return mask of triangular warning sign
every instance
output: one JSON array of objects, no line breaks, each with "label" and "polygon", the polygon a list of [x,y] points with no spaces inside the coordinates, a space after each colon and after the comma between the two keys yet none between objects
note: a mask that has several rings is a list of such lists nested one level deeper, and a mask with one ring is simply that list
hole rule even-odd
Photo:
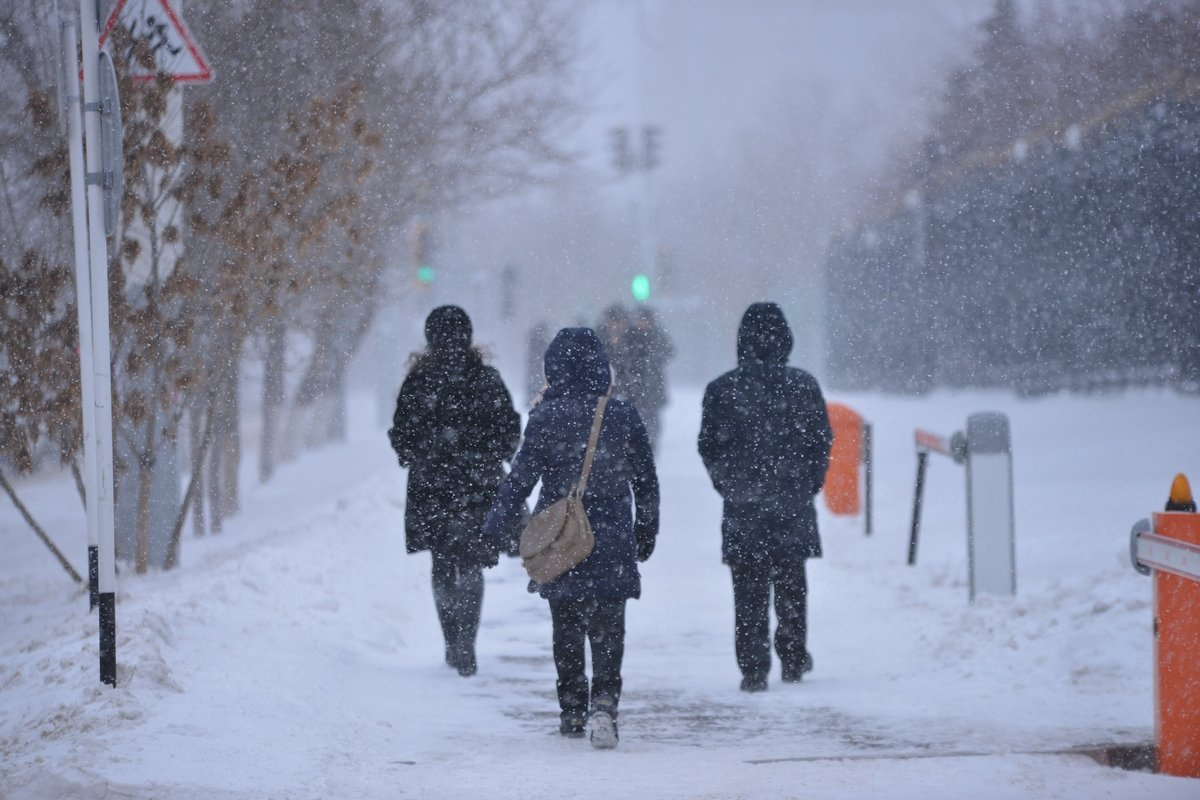
[{"label": "triangular warning sign", "polygon": [[[157,72],[165,74],[177,82],[208,83],[213,79],[212,70],[195,40],[190,33],[182,18],[171,6],[169,0],[117,0],[100,34],[99,44],[103,48],[113,29],[118,25],[129,31],[134,40],[147,40],[155,57]],[[143,81],[153,80],[156,73],[132,63],[125,53],[134,80]]]}]

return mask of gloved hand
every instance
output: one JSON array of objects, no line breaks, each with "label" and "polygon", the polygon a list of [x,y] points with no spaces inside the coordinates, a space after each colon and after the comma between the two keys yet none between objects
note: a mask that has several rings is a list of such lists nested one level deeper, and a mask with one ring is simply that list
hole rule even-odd
[{"label": "gloved hand", "polygon": [[520,533],[518,532],[507,539],[505,543],[504,550],[505,554],[509,557],[519,557]]},{"label": "gloved hand", "polygon": [[653,553],[655,548],[656,542],[656,538],[649,538],[639,539],[637,545],[637,557],[639,562],[644,562],[648,560]]}]

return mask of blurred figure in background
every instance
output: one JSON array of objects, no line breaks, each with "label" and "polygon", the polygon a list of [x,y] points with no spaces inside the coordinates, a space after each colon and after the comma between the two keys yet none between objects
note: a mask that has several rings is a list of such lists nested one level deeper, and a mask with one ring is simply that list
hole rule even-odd
[{"label": "blurred figure in background", "polygon": [[659,448],[661,411],[668,401],[666,377],[667,362],[675,355],[673,345],[667,334],[658,323],[656,313],[649,306],[641,306],[636,310],[633,323],[625,335],[623,345],[627,366],[626,395],[639,411],[656,454]]},{"label": "blurred figure in background", "polygon": [[527,341],[526,364],[526,402],[528,407],[532,407],[545,386],[544,359],[544,354],[549,342],[548,324],[544,321],[539,321],[531,328]]},{"label": "blurred figure in background", "polygon": [[618,304],[613,304],[605,309],[595,330],[599,337],[614,375],[612,394],[615,397],[625,398],[628,378],[628,359],[626,349],[626,337],[630,323],[628,314],[624,308]]},{"label": "blurred figure in background", "polygon": [[405,514],[406,547],[409,554],[429,549],[432,559],[431,578],[435,603],[445,642],[445,661],[461,675],[472,676],[477,670],[475,647],[484,589],[483,567],[497,564],[500,542],[483,535],[482,524],[504,476],[503,462],[512,459],[520,440],[520,418],[497,369],[486,365],[478,348],[472,345],[472,325],[464,309],[448,304],[432,310],[425,323],[427,348],[414,356],[398,397],[389,439],[402,467],[409,467]]}]

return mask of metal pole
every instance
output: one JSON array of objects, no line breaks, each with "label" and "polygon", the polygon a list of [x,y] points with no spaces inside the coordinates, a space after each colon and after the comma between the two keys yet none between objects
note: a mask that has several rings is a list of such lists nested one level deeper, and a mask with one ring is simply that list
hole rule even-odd
[{"label": "metal pole", "polygon": [[98,576],[98,551],[97,464],[91,295],[89,267],[87,215],[78,55],[76,49],[78,38],[77,23],[74,14],[66,13],[59,18],[63,69],[60,76],[66,101],[65,113],[67,118],[73,229],[81,379],[81,399],[83,438],[83,477],[87,534],[89,609],[95,609],[99,599]]},{"label": "metal pole", "polygon": [[924,480],[928,457],[928,451],[922,450],[917,453],[918,458],[911,532],[908,555],[908,565],[914,565],[916,561],[916,555]]},{"label": "metal pole", "polygon": [[872,424],[864,423],[863,428],[862,451],[862,459],[864,464],[865,480],[865,535],[871,535],[873,528],[873,479]]},{"label": "metal pole", "polygon": [[115,543],[113,495],[111,348],[109,318],[107,246],[104,229],[104,199],[101,178],[102,172],[98,68],[99,53],[97,8],[94,0],[79,0],[82,49],[86,150],[89,259],[91,280],[94,400],[97,470],[97,481],[95,502],[98,522],[98,584],[100,680],[110,685],[116,686]]}]

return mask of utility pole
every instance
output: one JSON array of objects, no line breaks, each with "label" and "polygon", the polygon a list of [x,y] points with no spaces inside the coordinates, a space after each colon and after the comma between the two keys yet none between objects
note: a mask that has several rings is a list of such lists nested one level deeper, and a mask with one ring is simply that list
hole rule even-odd
[{"label": "utility pole", "polygon": [[633,276],[631,291],[638,303],[650,300],[652,291],[657,289],[657,249],[652,241],[654,227],[651,220],[650,173],[662,163],[662,128],[657,125],[642,125],[639,149],[637,140],[625,126],[613,127],[609,132],[613,168],[622,179],[636,171],[640,179],[640,199],[638,203],[638,227],[640,271]]},{"label": "utility pole", "polygon": [[96,494],[86,499],[89,505],[94,505],[97,516],[97,604],[99,611],[99,652],[100,680],[112,686],[116,685],[115,562],[115,538],[113,497],[111,348],[108,291],[108,260],[104,218],[104,196],[101,133],[101,105],[99,101],[99,58],[97,9],[94,0],[79,0],[81,45],[83,64],[83,102],[85,142],[86,192],[90,287],[79,287],[80,302],[91,296],[93,396],[92,407],[83,410],[94,415],[96,466]]},{"label": "utility pole", "polygon": [[77,49],[78,37],[78,22],[74,13],[68,12],[60,16],[61,81],[65,105],[63,111],[67,119],[70,181],[72,198],[72,218],[79,341],[83,440],[83,479],[85,499],[89,596],[89,609],[96,608],[99,598],[98,530],[99,526],[97,502],[98,464],[96,448],[94,378],[94,349],[92,335],[91,282],[90,278],[85,175],[82,130],[82,116]]}]

